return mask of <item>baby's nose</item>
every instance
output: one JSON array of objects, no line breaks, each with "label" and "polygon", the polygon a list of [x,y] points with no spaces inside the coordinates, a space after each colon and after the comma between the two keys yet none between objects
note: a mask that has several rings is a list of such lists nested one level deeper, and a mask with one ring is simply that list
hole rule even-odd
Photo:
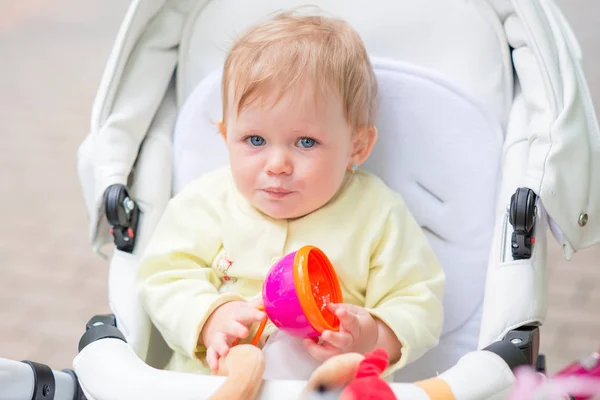
[{"label": "baby's nose", "polygon": [[288,175],[291,174],[293,170],[293,166],[292,161],[290,156],[287,152],[283,151],[273,151],[268,160],[266,167],[266,173],[275,175],[286,174]]}]

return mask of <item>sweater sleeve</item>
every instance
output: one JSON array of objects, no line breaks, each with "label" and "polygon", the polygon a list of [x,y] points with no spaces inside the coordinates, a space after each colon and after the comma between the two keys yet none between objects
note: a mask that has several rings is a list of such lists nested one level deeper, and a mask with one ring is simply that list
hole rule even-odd
[{"label": "sweater sleeve", "polygon": [[383,375],[389,375],[419,357],[438,344],[443,325],[443,310],[442,306],[445,277],[443,270],[420,227],[401,199],[396,206],[391,209],[385,223],[379,242],[372,255],[366,294],[365,308],[375,317],[383,321],[395,334],[402,345],[402,354],[400,360],[387,368]]},{"label": "sweater sleeve", "polygon": [[220,209],[222,202],[208,200],[207,191],[216,189],[210,182],[199,181],[190,185],[170,201],[146,249],[138,269],[137,278],[137,290],[141,301],[152,321],[172,349],[193,359],[201,359],[205,351],[204,346],[198,346],[199,335],[208,317],[219,306],[229,301],[245,299],[236,293],[220,294],[218,290],[222,282],[212,268],[212,262],[222,246],[220,216],[223,215]]}]

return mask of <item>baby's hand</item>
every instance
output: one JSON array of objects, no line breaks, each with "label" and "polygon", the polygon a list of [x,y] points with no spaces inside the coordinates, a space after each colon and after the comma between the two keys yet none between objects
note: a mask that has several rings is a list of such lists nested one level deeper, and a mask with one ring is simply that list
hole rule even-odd
[{"label": "baby's hand", "polygon": [[339,332],[329,331],[323,331],[321,338],[323,343],[317,344],[313,339],[305,339],[303,342],[308,352],[316,359],[320,361],[324,361],[334,356],[342,353],[353,352],[364,354],[374,349],[378,339],[378,326],[376,320],[362,307],[349,304],[329,304],[328,306],[330,311],[335,313],[340,321],[340,328]]},{"label": "baby's hand", "polygon": [[202,342],[207,349],[207,362],[212,371],[217,371],[219,358],[226,356],[234,340],[238,338],[245,338],[249,335],[249,331],[248,327],[252,324],[263,320],[267,317],[264,312],[257,309],[260,304],[260,299],[252,302],[234,301],[226,303],[217,308],[210,316],[203,327],[200,337]]}]

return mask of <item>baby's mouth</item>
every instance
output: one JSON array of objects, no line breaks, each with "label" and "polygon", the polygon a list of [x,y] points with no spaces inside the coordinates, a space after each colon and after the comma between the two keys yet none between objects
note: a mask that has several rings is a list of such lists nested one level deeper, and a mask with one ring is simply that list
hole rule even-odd
[{"label": "baby's mouth", "polygon": [[278,198],[282,198],[294,192],[291,191],[280,187],[268,187],[263,189],[264,192],[268,195],[272,197]]}]

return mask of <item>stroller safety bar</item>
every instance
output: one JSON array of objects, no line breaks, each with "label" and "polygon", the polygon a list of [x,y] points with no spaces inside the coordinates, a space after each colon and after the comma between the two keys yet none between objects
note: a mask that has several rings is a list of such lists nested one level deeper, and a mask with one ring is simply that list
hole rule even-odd
[{"label": "stroller safety bar", "polygon": [[[133,398],[156,399],[170,398],[174,400],[208,398],[217,392],[225,381],[225,377],[217,377],[164,371],[152,368],[139,359],[124,341],[114,339],[107,339],[94,342],[84,348],[74,360],[74,368],[80,379],[81,386],[90,399],[103,400],[101,399],[128,400]],[[435,378],[444,380],[450,387],[456,400],[495,399],[503,399],[509,391],[514,380],[513,374],[507,363],[498,355],[490,351],[477,351],[466,355],[454,367]],[[268,380],[264,382],[258,397],[265,400],[287,398],[299,398],[307,382],[301,381]],[[433,399],[419,385],[406,383],[392,383],[391,386],[397,397],[417,400]],[[111,382],[109,388],[104,382]]]},{"label": "stroller safety bar", "polygon": [[[98,315],[90,320],[80,342],[80,352],[74,361],[74,370],[53,371],[48,366],[27,361],[22,362],[0,359],[0,400],[91,400],[144,398],[149,399],[211,399],[228,378],[165,371],[152,368],[136,356],[116,326],[112,315]],[[536,365],[538,371],[544,373],[543,358],[535,353],[539,339],[538,327],[524,327],[510,332],[503,340],[492,344],[482,350],[466,354],[456,365],[434,378],[414,383],[392,383],[391,387],[398,398],[440,400],[504,399],[511,389],[514,382],[513,370],[524,365]],[[307,382],[301,381],[270,380],[262,383],[259,399],[300,398]],[[451,394],[427,389],[440,386],[435,384],[435,380],[441,380],[450,390]]]},{"label": "stroller safety bar", "polygon": [[[0,359],[0,371],[8,371],[0,376],[0,400],[35,400],[39,399],[76,400],[130,399],[134,398],[155,399],[189,399],[208,398],[217,393],[227,378],[165,371],[152,368],[136,356],[116,326],[113,315],[99,315],[90,320],[80,342],[80,352],[73,362],[77,375],[72,371],[52,371],[48,366]],[[442,400],[503,399],[512,387],[514,379],[512,370],[523,365],[531,365],[531,344],[537,341],[537,328],[511,332],[503,341],[494,343],[483,350],[467,354],[453,367],[429,381],[442,380],[451,389],[452,397],[440,397],[428,391],[427,381],[415,383],[391,383],[392,388],[399,398]],[[307,382],[301,381],[264,381],[259,395],[260,399],[299,398]]]},{"label": "stroller safety bar", "polygon": [[[23,362],[0,359],[0,400],[129,400],[133,398],[187,400],[207,399],[216,394],[227,378],[165,371],[152,368],[138,358],[124,340],[108,337],[91,342],[83,348],[74,361],[74,371],[54,371],[37,363],[36,369]],[[523,353],[508,340],[494,344],[483,350],[467,354],[452,368],[432,380],[442,380],[451,388],[451,397],[439,397],[428,391],[426,381],[414,384],[408,383],[392,383],[391,387],[398,398],[421,400],[472,400],[481,399],[500,400],[506,397],[515,379],[511,369],[527,363]],[[263,382],[259,395],[260,399],[300,398],[307,382],[299,381],[270,380]],[[42,370],[46,380],[42,381],[36,371]]]}]

